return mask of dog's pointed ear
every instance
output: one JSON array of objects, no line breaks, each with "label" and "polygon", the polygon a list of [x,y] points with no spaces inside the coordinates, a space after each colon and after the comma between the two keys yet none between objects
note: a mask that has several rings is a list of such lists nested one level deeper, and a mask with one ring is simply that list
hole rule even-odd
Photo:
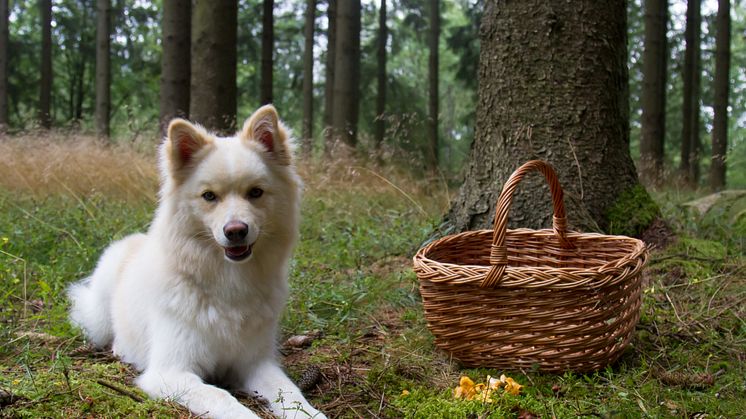
[{"label": "dog's pointed ear", "polygon": [[288,136],[286,131],[279,119],[276,109],[271,105],[265,105],[260,108],[250,117],[245,122],[241,132],[241,136],[244,140],[256,143],[279,164],[288,165],[291,163],[291,159]]},{"label": "dog's pointed ear", "polygon": [[183,119],[177,118],[171,121],[168,128],[166,150],[171,169],[175,175],[194,165],[198,159],[201,151],[212,142],[204,129],[189,122]]}]

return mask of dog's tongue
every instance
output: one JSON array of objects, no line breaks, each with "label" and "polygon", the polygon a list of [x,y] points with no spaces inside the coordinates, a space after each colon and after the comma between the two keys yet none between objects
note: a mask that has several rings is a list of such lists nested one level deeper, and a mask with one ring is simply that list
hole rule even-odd
[{"label": "dog's tongue", "polygon": [[246,253],[248,251],[249,247],[248,245],[246,246],[229,247],[225,248],[225,250],[226,254],[233,257],[237,257],[242,255]]}]

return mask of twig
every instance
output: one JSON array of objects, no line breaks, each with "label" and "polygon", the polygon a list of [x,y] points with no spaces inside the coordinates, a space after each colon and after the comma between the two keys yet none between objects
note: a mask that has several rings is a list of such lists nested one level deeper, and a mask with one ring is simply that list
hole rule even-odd
[{"label": "twig", "polygon": [[144,399],[138,395],[125,389],[119,387],[115,385],[99,379],[97,383],[103,386],[115,391],[132,399],[137,402],[142,403]]},{"label": "twig", "polygon": [[582,201],[584,197],[583,178],[581,168],[576,154],[573,146],[572,143],[568,137],[568,143],[570,147],[572,153],[577,167],[578,169],[580,194],[580,198]]},{"label": "twig", "polygon": [[682,325],[687,326],[685,322],[681,319],[677,311],[676,307],[667,293],[664,293],[665,296],[668,301],[671,305],[674,311],[675,316],[679,321]]},{"label": "twig", "polygon": [[427,216],[427,213],[420,204],[416,202],[413,198],[393,183],[384,177],[374,171],[364,167],[360,166],[351,166],[352,168],[361,169],[367,171],[388,184],[410,201],[420,212],[422,215]]}]

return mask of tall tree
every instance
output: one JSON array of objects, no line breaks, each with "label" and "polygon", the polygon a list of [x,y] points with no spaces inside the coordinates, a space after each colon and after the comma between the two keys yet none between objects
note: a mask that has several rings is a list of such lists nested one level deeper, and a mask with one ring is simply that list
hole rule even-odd
[{"label": "tall tree", "polygon": [[359,112],[360,50],[361,10],[360,0],[346,0],[338,2],[336,14],[337,19],[334,74],[333,125],[335,139],[340,139],[349,146],[355,147],[357,142],[358,116]]},{"label": "tall tree", "polygon": [[9,32],[8,21],[9,13],[8,0],[0,0],[0,134],[2,134],[7,130],[8,124],[8,62]]},{"label": "tall tree", "polygon": [[688,0],[687,5],[685,37],[686,44],[683,71],[682,135],[681,144],[681,150],[680,173],[685,183],[691,186],[696,186],[699,179],[699,163],[701,143],[699,134],[700,126],[700,109],[699,104],[701,71],[700,67],[701,27],[701,0]]},{"label": "tall tree", "polygon": [[163,0],[162,35],[162,55],[160,89],[160,122],[161,134],[164,135],[169,120],[175,117],[188,117],[189,113],[190,85],[190,50],[191,28],[191,0]]},{"label": "tall tree", "polygon": [[110,0],[97,0],[96,51],[96,71],[95,82],[96,90],[95,109],[96,131],[99,138],[108,138],[110,133],[110,61],[111,5]]},{"label": "tall tree", "polygon": [[731,24],[730,13],[730,0],[718,0],[718,10],[716,20],[716,41],[714,87],[714,102],[713,106],[714,116],[712,134],[712,157],[710,169],[710,186],[713,190],[718,191],[724,188],[726,183],[726,165],[728,118],[730,55],[730,28]]},{"label": "tall tree", "polygon": [[332,126],[333,120],[334,76],[335,53],[336,47],[336,26],[337,28],[336,18],[337,0],[328,0],[327,17],[328,24],[327,27],[327,42],[326,55],[325,78],[324,109],[323,119],[324,135],[324,148],[325,154],[328,154],[333,143],[334,139]]},{"label": "tall tree", "polygon": [[661,180],[663,172],[665,127],[665,111],[666,103],[665,98],[667,70],[667,11],[668,7],[667,0],[645,0],[644,4],[645,10],[644,18],[645,24],[643,63],[642,110],[640,152],[640,171],[644,181],[657,186]]},{"label": "tall tree", "polygon": [[260,101],[262,105],[272,103],[273,99],[273,63],[274,41],[274,22],[273,18],[274,4],[274,0],[263,0],[262,32],[261,73],[260,90]]},{"label": "tall tree", "polygon": [[429,90],[428,109],[429,113],[428,118],[427,125],[428,147],[426,155],[429,168],[435,170],[438,165],[438,151],[439,143],[438,139],[439,101],[438,87],[439,81],[439,49],[440,27],[440,11],[439,0],[430,0],[429,5],[429,30],[428,43],[429,47],[428,80]]},{"label": "tall tree", "polygon": [[302,125],[303,145],[303,152],[308,155],[312,151],[313,137],[313,57],[314,35],[316,0],[307,0],[306,5],[304,35],[305,39],[304,52],[303,91],[303,121]]},{"label": "tall tree", "polygon": [[202,124],[206,127],[227,134],[235,129],[237,98],[236,82],[237,60],[237,2],[233,0],[195,0],[192,4],[192,20],[190,118]]},{"label": "tall tree", "polygon": [[42,39],[41,42],[41,77],[39,89],[39,111],[38,116],[40,124],[43,128],[49,129],[51,126],[51,105],[52,83],[52,33],[51,29],[52,11],[52,7],[51,0],[39,0]]},{"label": "tall tree", "polygon": [[384,139],[385,133],[385,113],[386,103],[387,73],[386,68],[387,54],[386,49],[388,38],[387,13],[386,0],[381,0],[379,12],[379,29],[377,51],[377,59],[378,63],[377,70],[377,86],[376,117],[374,131],[376,149],[380,149]]},{"label": "tall tree", "polygon": [[[465,180],[448,216],[449,223],[457,230],[490,228],[501,186],[521,163],[533,159],[546,160],[556,168],[564,189],[569,221],[575,228],[609,228],[608,212],[618,197],[641,190],[629,151],[628,86],[626,43],[626,1],[575,0],[562,2],[546,2],[542,0],[511,1],[487,0],[480,31],[479,83],[475,134],[470,157],[465,169]],[[551,219],[551,208],[545,183],[537,177],[525,180],[514,198],[510,217],[517,226],[535,228],[545,226]]]}]

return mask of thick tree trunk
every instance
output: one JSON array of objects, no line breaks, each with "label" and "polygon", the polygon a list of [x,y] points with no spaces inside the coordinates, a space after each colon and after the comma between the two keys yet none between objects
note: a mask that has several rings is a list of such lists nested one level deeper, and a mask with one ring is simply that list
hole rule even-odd
[{"label": "thick tree trunk", "polygon": [[102,139],[107,139],[110,135],[110,84],[111,79],[110,72],[110,47],[111,17],[111,7],[110,0],[97,0],[96,63],[96,77],[95,81],[96,91],[95,110],[96,128],[97,136]]},{"label": "thick tree trunk", "polygon": [[42,33],[41,64],[41,72],[39,104],[39,112],[38,116],[41,127],[48,129],[51,128],[51,104],[52,82],[53,73],[52,72],[52,36],[51,29],[52,7],[51,0],[39,0]]},{"label": "thick tree trunk", "polygon": [[345,0],[337,3],[337,32],[336,37],[333,112],[333,128],[335,139],[339,139],[349,146],[355,148],[357,141],[357,131],[359,104],[360,56],[361,5],[359,0]]},{"label": "thick tree trunk", "polygon": [[160,83],[160,121],[161,135],[166,135],[165,130],[170,120],[175,117],[189,117],[190,87],[190,57],[191,23],[191,0],[163,0],[162,37],[162,71]]},{"label": "thick tree trunk", "polygon": [[336,48],[336,16],[337,0],[328,0],[327,19],[328,17],[327,42],[326,57],[325,80],[324,107],[323,121],[324,133],[324,152],[328,155],[334,140],[332,132],[333,118],[334,79],[335,50]]},{"label": "thick tree trunk", "polygon": [[727,148],[728,116],[730,56],[730,0],[719,0],[716,21],[716,41],[714,87],[714,116],[712,136],[712,157],[710,169],[710,187],[715,191],[723,190],[726,183],[726,156]]},{"label": "thick tree trunk", "polygon": [[303,153],[308,155],[312,152],[313,138],[313,66],[314,61],[313,56],[315,19],[316,0],[307,0],[306,5],[304,34],[305,38],[304,52],[303,97],[303,122],[302,126],[303,146]]},{"label": "thick tree trunk", "polygon": [[644,17],[645,25],[645,45],[643,55],[643,80],[641,104],[642,108],[640,154],[640,172],[643,180],[652,185],[658,185],[662,179],[664,155],[665,121],[665,100],[667,65],[667,0],[644,0],[645,13]]},{"label": "thick tree trunk", "polygon": [[237,53],[237,2],[230,0],[195,0],[192,4],[192,19],[190,118],[208,128],[226,134],[232,133],[235,129],[237,100],[236,79]]},{"label": "thick tree trunk", "polygon": [[9,33],[9,5],[8,0],[0,0],[0,135],[6,132],[9,124],[8,115],[8,61]]},{"label": "thick tree trunk", "polygon": [[430,0],[429,5],[429,30],[428,43],[429,47],[428,78],[429,93],[428,102],[428,115],[427,126],[428,146],[426,152],[427,167],[432,170],[437,169],[439,160],[438,122],[439,104],[438,84],[439,82],[439,51],[440,23],[440,11],[439,0]]},{"label": "thick tree trunk", "polygon": [[699,171],[699,127],[700,70],[699,66],[700,56],[701,15],[700,6],[701,0],[688,0],[686,19],[685,40],[686,45],[683,72],[682,134],[681,143],[681,150],[680,173],[685,183],[691,187],[697,187]]},{"label": "thick tree trunk", "polygon": [[[448,216],[450,227],[458,231],[481,228],[491,228],[497,199],[504,183],[515,169],[528,160],[539,159],[547,161],[555,167],[564,190],[569,223],[576,228],[588,231],[609,226],[609,211],[620,195],[639,186],[635,168],[629,153],[628,84],[626,61],[626,2],[622,0],[600,2],[593,0],[550,2],[539,0],[512,2],[487,0],[482,21],[476,130],[469,163],[465,169],[465,180]],[[532,176],[524,181],[515,196],[510,214],[512,227],[540,228],[550,225],[552,214],[548,189],[540,176]]]},{"label": "thick tree trunk", "polygon": [[273,61],[274,39],[273,16],[274,4],[274,0],[263,0],[262,35],[261,68],[260,95],[260,101],[261,105],[273,103]]},{"label": "thick tree trunk", "polygon": [[379,28],[377,52],[377,89],[376,112],[376,119],[374,125],[375,148],[380,150],[385,134],[385,113],[387,81],[387,73],[386,69],[387,59],[386,47],[388,38],[386,0],[381,0],[379,12]]}]

